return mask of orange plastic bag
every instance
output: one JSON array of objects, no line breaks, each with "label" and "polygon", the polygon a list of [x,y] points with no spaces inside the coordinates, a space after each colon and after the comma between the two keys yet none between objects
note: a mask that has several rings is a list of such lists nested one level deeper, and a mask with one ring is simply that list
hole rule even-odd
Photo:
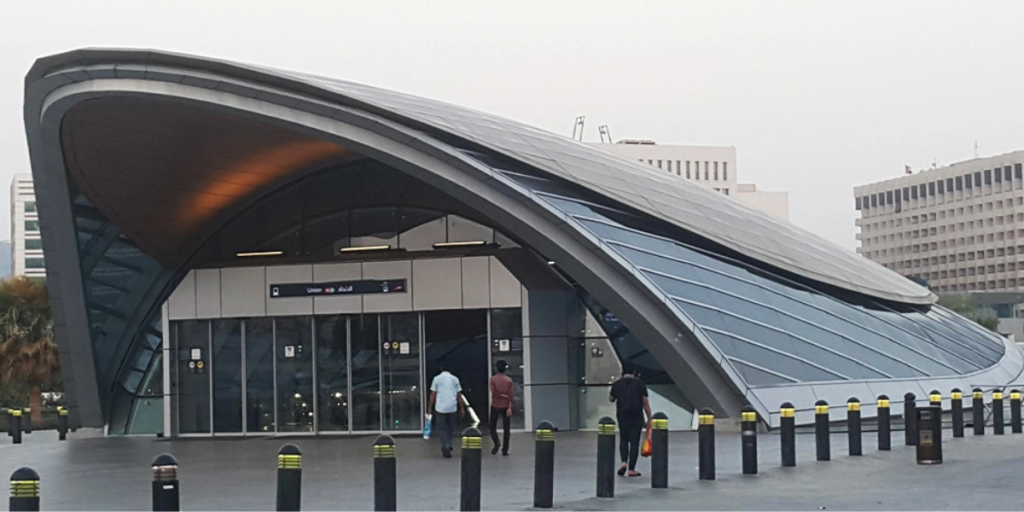
[{"label": "orange plastic bag", "polygon": [[645,437],[642,443],[640,452],[642,457],[647,457],[651,456],[653,451],[653,447],[651,439],[651,426],[649,423],[645,432]]}]

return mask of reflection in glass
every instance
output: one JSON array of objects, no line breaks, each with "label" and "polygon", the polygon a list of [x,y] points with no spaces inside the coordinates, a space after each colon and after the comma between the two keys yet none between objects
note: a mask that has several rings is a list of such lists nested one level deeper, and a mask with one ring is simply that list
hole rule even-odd
[{"label": "reflection in glass", "polygon": [[[490,311],[491,323],[491,360],[495,366],[500,359],[509,364],[506,373],[515,383],[514,406],[511,427],[515,429],[524,429],[524,364],[521,308],[508,308],[506,309],[494,309]],[[490,410],[489,404],[484,410],[489,414]],[[492,375],[496,370],[491,368]]]},{"label": "reflection in glass", "polygon": [[318,430],[323,431],[348,431],[348,375],[347,360],[348,350],[347,317],[343,316],[315,316],[318,390],[317,394],[318,406]]},{"label": "reflection in glass", "polygon": [[377,315],[361,315],[351,318],[351,361],[352,383],[351,397],[352,409],[352,425],[354,431],[381,431],[381,408],[379,358],[379,332]]},{"label": "reflection in glass", "polygon": [[392,314],[382,315],[382,354],[381,359],[383,383],[383,394],[384,430],[418,430],[422,428],[421,411],[419,344],[419,328],[418,315],[414,313]]},{"label": "reflection in glass", "polygon": [[214,433],[242,433],[242,375],[241,354],[242,348],[241,321],[236,319],[214,320],[212,335]]},{"label": "reflection in glass", "polygon": [[[487,310],[456,310],[454,311],[432,311],[423,313],[426,369],[425,383],[429,386],[444,366],[460,381],[464,395],[479,417],[482,426],[486,426],[489,397],[488,380],[490,376],[488,365]],[[471,421],[469,414],[458,422],[458,432],[471,425]]]},{"label": "reflection in glass", "polygon": [[252,433],[265,432],[275,432],[274,391],[274,360],[273,325],[271,319],[262,318],[245,320],[246,382],[246,432]]},{"label": "reflection in glass", "polygon": [[274,321],[277,387],[277,412],[278,432],[311,432],[313,428],[313,397],[311,326],[311,317],[278,317]]},{"label": "reflection in glass", "polygon": [[183,434],[192,433],[210,433],[210,376],[205,367],[209,360],[210,344],[209,333],[210,325],[208,321],[192,321],[175,322],[172,329],[175,335],[178,389],[178,431]]}]

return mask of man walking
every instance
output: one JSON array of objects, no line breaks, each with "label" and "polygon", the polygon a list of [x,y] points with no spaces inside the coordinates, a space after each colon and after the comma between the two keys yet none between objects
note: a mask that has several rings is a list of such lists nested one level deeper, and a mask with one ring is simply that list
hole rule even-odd
[{"label": "man walking", "polygon": [[438,433],[441,445],[442,457],[447,458],[452,458],[452,439],[455,422],[455,414],[458,410],[459,417],[463,417],[465,413],[462,397],[462,390],[459,379],[450,373],[446,365],[441,365],[441,372],[432,380],[429,408],[433,413],[434,428]]},{"label": "man walking", "polygon": [[[513,409],[515,384],[512,379],[505,374],[508,367],[507,361],[499,360],[496,364],[497,373],[490,378],[489,385],[491,396],[491,406],[489,420],[490,435],[494,444],[491,453],[496,455],[500,447],[503,456],[507,456],[509,452],[510,434],[510,421]],[[503,444],[499,442],[497,431],[497,423],[500,416],[502,420],[503,428]]]},{"label": "man walking", "polygon": [[631,362],[627,361],[622,363],[622,376],[611,388],[609,400],[616,404],[620,436],[619,446],[621,465],[618,471],[618,476],[623,476],[628,472],[630,477],[637,477],[642,476],[635,469],[641,441],[641,432],[650,421],[652,414],[648,399],[648,391],[645,385],[635,377],[635,365]]}]

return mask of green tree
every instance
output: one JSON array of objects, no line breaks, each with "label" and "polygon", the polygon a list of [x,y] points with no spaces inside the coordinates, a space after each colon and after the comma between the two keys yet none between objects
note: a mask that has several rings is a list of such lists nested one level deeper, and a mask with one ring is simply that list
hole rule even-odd
[{"label": "green tree", "polygon": [[23,384],[29,387],[29,405],[32,409],[30,421],[36,426],[41,426],[42,401],[41,397],[42,387],[51,385],[60,376],[59,351],[54,341],[49,304],[43,282],[22,277],[15,277],[0,282],[0,385]]},{"label": "green tree", "polygon": [[978,306],[972,296],[968,294],[955,294],[940,297],[938,304],[958,314],[967,318],[992,331],[997,331],[999,321],[996,312],[992,308],[985,306]]}]

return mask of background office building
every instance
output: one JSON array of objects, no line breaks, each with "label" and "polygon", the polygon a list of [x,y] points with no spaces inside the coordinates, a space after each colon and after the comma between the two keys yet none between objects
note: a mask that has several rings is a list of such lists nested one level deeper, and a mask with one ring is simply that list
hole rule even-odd
[{"label": "background office building", "polygon": [[[1010,386],[1024,371],[1024,354],[1004,340],[934,304],[935,295],[898,274],[692,181],[520,123],[440,102],[337,80],[156,51],[90,49],[39,59],[26,78],[25,115],[55,326],[73,425],[105,426],[110,434],[243,435],[420,431],[430,382],[443,364],[453,368],[482,421],[488,413],[486,381],[497,358],[510,362],[518,387],[516,425],[527,430],[544,419],[565,430],[593,428],[598,417],[615,413],[606,396],[624,361],[634,362],[652,394],[652,406],[669,414],[674,429],[690,428],[696,407],[712,407],[722,418],[736,418],[747,404],[775,426],[782,401],[797,403],[800,423],[811,421],[814,402],[950,388],[980,382]],[[720,182],[731,182],[734,165],[720,166]]]},{"label": "background office building", "polygon": [[857,250],[862,255],[903,275],[921,278],[938,294],[981,292],[1015,292],[1024,288],[1024,266],[1018,263],[1024,252],[1024,178],[1022,174],[1023,150],[998,156],[976,159],[854,188],[855,203],[860,215],[856,222],[860,244]]},{"label": "background office building", "polygon": [[28,174],[16,174],[12,182],[10,191],[11,209],[11,250],[12,274],[17,276],[22,275],[30,277],[41,277],[46,275],[39,223],[32,176]]},{"label": "background office building", "polygon": [[752,208],[784,221],[788,221],[789,215],[788,192],[768,191],[759,190],[756,184],[738,183],[738,175],[736,151],[734,147],[695,146],[657,144],[652,140],[624,139],[614,144],[604,143],[592,143],[593,146],[608,152],[628,158],[632,158],[673,175],[680,179],[685,179],[727,195]]}]

